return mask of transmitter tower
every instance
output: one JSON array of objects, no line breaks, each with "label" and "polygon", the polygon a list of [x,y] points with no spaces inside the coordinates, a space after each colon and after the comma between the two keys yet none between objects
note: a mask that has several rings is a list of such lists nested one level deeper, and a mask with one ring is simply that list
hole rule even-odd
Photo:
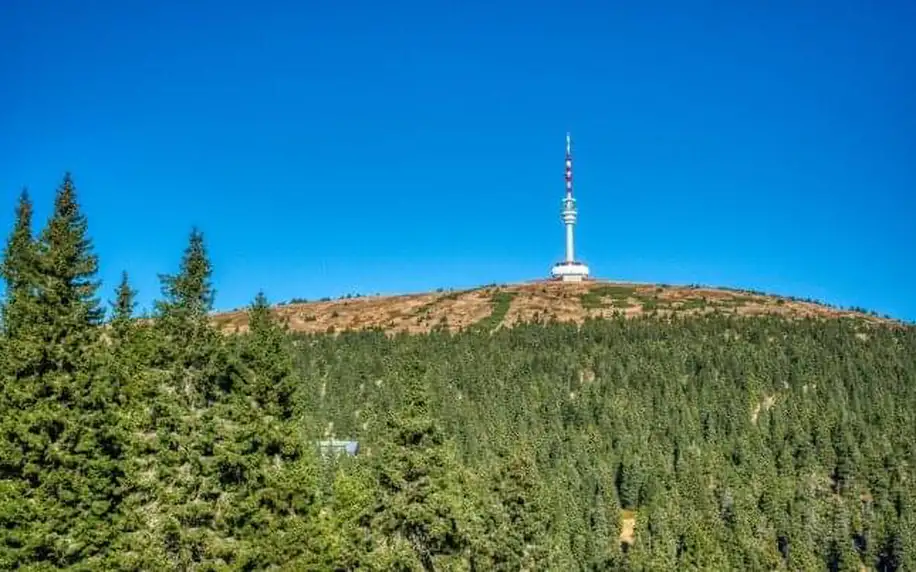
[{"label": "transmitter tower", "polygon": [[554,265],[551,271],[551,276],[555,279],[571,282],[583,281],[589,277],[589,267],[583,263],[576,261],[575,256],[574,230],[578,214],[573,190],[571,142],[570,133],[566,134],[565,185],[565,196],[562,204],[561,217],[565,227],[565,260]]}]

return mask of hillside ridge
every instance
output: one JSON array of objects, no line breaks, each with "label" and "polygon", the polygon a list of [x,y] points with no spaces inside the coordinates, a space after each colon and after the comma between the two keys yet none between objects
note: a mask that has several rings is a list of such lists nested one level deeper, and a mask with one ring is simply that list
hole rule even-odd
[{"label": "hillside ridge", "polygon": [[[446,328],[452,331],[474,328],[496,329],[521,323],[553,320],[578,323],[590,318],[609,318],[621,315],[630,318],[647,315],[662,317],[696,315],[717,312],[745,316],[777,315],[789,318],[850,318],[869,324],[894,324],[898,321],[859,309],[841,309],[815,301],[745,290],[697,285],[679,286],[602,280],[578,283],[539,281],[484,286],[461,290],[439,290],[432,292],[391,295],[352,296],[314,301],[296,301],[275,305],[273,311],[293,332],[322,333],[358,330],[380,329],[388,333],[425,333],[437,328]],[[227,333],[247,331],[247,312],[242,309],[216,313],[213,319],[218,328]]]}]

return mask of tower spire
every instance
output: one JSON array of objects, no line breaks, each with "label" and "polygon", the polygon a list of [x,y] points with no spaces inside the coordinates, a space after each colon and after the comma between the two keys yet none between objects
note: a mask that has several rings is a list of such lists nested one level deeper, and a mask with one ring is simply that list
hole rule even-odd
[{"label": "tower spire", "polygon": [[573,193],[572,178],[572,166],[571,143],[570,133],[567,131],[566,138],[566,148],[565,169],[566,197],[571,197]]}]

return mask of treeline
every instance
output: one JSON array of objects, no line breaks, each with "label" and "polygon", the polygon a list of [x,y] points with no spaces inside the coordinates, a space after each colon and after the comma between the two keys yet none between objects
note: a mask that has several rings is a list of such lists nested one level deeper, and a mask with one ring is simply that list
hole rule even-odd
[{"label": "treeline", "polygon": [[[795,320],[714,315],[701,318],[590,321],[580,326],[553,323],[415,336],[370,332],[307,336],[289,334],[273,317],[263,293],[252,300],[248,332],[223,337],[207,316],[214,304],[210,264],[201,232],[192,231],[175,273],[165,275],[150,319],[134,318],[134,292],[125,274],[106,309],[97,278],[98,262],[69,176],[57,190],[52,217],[34,234],[29,194],[22,193],[0,266],[5,284],[0,343],[0,569],[235,570],[285,569],[300,570],[779,570],[914,570],[916,562],[916,329],[869,327],[843,320]],[[315,442],[330,437],[358,439],[358,456],[322,457]]]}]

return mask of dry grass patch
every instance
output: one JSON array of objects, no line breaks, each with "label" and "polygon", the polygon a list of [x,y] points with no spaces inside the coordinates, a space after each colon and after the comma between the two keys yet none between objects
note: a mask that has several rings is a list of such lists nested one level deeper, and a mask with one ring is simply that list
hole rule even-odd
[{"label": "dry grass patch", "polygon": [[635,542],[636,512],[632,510],[627,510],[625,509],[621,511],[621,523],[619,540],[622,546],[632,546]]},{"label": "dry grass patch", "polygon": [[452,331],[464,329],[488,317],[492,311],[490,302],[491,295],[481,290],[463,292],[456,296],[445,296],[429,308],[430,326],[442,323],[443,317],[448,328]]},{"label": "dry grass patch", "polygon": [[[380,328],[387,332],[424,333],[443,325],[453,331],[484,323],[493,313],[495,301],[504,310],[506,296],[511,298],[504,316],[493,328],[511,326],[521,322],[556,320],[564,322],[580,323],[587,318],[609,318],[620,314],[629,318],[649,313],[662,317],[681,315],[699,315],[715,312],[732,313],[743,316],[776,315],[792,318],[822,317],[827,318],[850,317],[872,325],[894,322],[859,312],[830,308],[816,303],[743,292],[710,288],[664,286],[615,282],[593,282],[571,283],[546,281],[462,291],[390,296],[361,297],[277,306],[274,310],[280,320],[286,322],[292,331],[312,333]],[[247,313],[243,310],[214,315],[213,322],[224,333],[247,332]]]},{"label": "dry grass patch", "polygon": [[502,323],[506,327],[522,322],[530,322],[537,319],[544,320],[554,319],[565,322],[582,322],[586,316],[579,297],[588,291],[589,283],[564,283],[556,282],[537,287],[525,287],[510,289],[515,295]]}]

